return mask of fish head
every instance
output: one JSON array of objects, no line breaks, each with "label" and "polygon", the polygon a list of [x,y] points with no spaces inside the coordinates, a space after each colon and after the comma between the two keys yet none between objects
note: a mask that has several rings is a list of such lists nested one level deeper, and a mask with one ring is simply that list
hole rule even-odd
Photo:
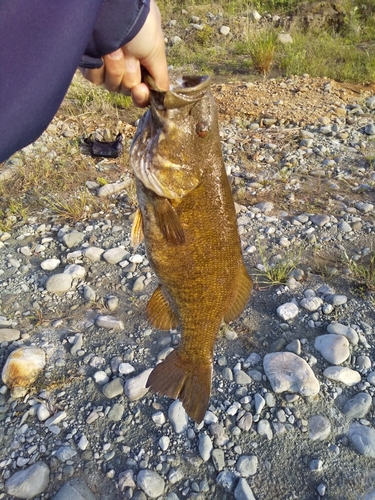
[{"label": "fish head", "polygon": [[145,79],[151,91],[150,107],[140,120],[132,145],[130,153],[130,161],[136,177],[148,188],[160,196],[177,201],[182,199],[189,192],[199,185],[205,169],[205,160],[210,156],[213,143],[219,141],[216,106],[210,90],[210,78],[206,76],[185,76],[178,85],[167,91],[162,91],[156,87],[150,76]]}]

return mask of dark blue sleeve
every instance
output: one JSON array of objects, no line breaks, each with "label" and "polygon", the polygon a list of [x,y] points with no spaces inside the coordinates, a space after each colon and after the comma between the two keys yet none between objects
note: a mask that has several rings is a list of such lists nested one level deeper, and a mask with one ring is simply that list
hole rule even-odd
[{"label": "dark blue sleeve", "polygon": [[[0,162],[4,161],[16,151],[36,140],[49,124],[62,101],[85,50],[87,55],[95,58],[117,48],[134,36],[142,25],[148,12],[148,2],[131,0],[65,0],[0,0]],[[114,19],[116,2],[122,3],[122,10],[118,11],[115,23],[110,25]]]}]

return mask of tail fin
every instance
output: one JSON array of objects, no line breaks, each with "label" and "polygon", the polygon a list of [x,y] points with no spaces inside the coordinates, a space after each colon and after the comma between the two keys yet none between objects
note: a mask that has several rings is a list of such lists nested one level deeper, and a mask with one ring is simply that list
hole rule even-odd
[{"label": "tail fin", "polygon": [[180,399],[187,413],[192,419],[198,423],[202,421],[208,406],[210,396],[212,373],[212,366],[209,362],[203,363],[195,364],[189,360],[185,361],[180,357],[178,351],[173,351],[167,356],[165,360],[156,366],[149,376],[146,386],[152,391],[161,396],[164,395],[171,398]]}]

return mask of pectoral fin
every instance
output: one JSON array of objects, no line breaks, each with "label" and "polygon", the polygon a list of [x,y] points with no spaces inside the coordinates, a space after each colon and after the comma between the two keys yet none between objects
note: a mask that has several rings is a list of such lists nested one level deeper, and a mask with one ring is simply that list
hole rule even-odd
[{"label": "pectoral fin", "polygon": [[144,236],[143,231],[142,218],[142,214],[140,209],[138,208],[135,214],[131,229],[131,244],[133,247],[137,247],[143,240]]},{"label": "pectoral fin", "polygon": [[236,285],[235,295],[232,303],[231,304],[224,317],[224,320],[227,324],[237,318],[242,312],[245,308],[251,293],[252,287],[252,281],[243,263],[242,262]]},{"label": "pectoral fin", "polygon": [[147,314],[150,321],[154,327],[163,330],[169,330],[177,327],[179,323],[178,317],[172,309],[164,295],[160,286],[155,290],[155,291],[149,301],[147,307]]},{"label": "pectoral fin", "polygon": [[185,243],[185,234],[178,216],[175,210],[170,203],[168,199],[155,196],[154,203],[156,222],[160,230],[167,241],[169,243],[173,245],[181,245]]}]

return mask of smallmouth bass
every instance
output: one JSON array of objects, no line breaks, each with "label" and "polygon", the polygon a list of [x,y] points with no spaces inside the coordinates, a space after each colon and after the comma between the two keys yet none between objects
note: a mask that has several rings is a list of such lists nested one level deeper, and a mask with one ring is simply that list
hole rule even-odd
[{"label": "smallmouth bass", "polygon": [[145,78],[151,90],[150,108],[141,118],[131,148],[130,159],[135,175],[139,207],[132,228],[132,243],[137,244],[144,238],[148,259],[160,283],[148,303],[147,314],[152,325],[158,329],[167,330],[181,326],[182,333],[180,345],[153,369],[146,386],[157,394],[180,399],[188,415],[197,422],[201,422],[207,409],[211,388],[214,343],[222,321],[231,322],[243,311],[251,294],[252,283],[243,263],[232,194],[225,170],[221,147],[216,106],[210,90],[210,77],[183,77],[180,85],[169,91],[159,91],[150,77]]}]

